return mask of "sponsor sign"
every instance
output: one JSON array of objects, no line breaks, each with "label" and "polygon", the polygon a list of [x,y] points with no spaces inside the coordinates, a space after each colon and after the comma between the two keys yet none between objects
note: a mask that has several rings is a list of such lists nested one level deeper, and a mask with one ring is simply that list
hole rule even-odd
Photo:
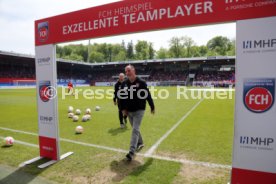
[{"label": "sponsor sign", "polygon": [[55,45],[45,45],[43,46],[36,47],[36,70],[37,92],[38,115],[39,133],[39,138],[40,156],[48,158],[55,160],[59,160],[59,147],[58,122],[57,103],[56,92],[56,72],[55,51]]},{"label": "sponsor sign", "polygon": [[267,111],[272,107],[274,103],[275,93],[275,79],[246,79],[244,83],[244,90],[243,94],[244,102],[245,107],[250,111],[257,113],[262,113]]},{"label": "sponsor sign", "polygon": [[276,64],[275,60],[276,56],[276,47],[275,42],[276,34],[275,30],[276,26],[276,17],[267,18],[239,21],[237,23],[237,50],[236,73],[236,92],[235,115],[235,121],[234,144],[233,155],[232,184],[262,183],[271,184],[276,183],[276,161],[275,157],[276,153],[276,122],[276,108],[274,104],[275,97]]}]

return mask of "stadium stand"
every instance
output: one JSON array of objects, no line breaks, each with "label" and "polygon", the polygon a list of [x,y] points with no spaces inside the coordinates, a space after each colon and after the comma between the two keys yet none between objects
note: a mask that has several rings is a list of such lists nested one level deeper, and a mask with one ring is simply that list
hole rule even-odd
[{"label": "stadium stand", "polygon": [[[129,64],[134,65],[139,76],[143,78],[148,82],[154,83],[154,85],[163,85],[161,86],[176,85],[212,86],[223,87],[235,84],[235,57],[224,56],[224,57],[185,58],[169,59],[145,60],[141,61],[105,62],[107,63],[89,63],[73,61],[61,59],[57,59],[57,63],[58,85],[66,85],[70,79],[75,85],[112,85],[117,79],[118,74],[124,71],[124,67]],[[35,60],[34,56],[0,51],[0,86],[35,86]]]}]

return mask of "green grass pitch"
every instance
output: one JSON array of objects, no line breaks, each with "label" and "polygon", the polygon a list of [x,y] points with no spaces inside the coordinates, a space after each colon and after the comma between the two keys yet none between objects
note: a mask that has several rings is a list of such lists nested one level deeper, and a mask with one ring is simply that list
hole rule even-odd
[{"label": "green grass pitch", "polygon": [[[230,174],[230,169],[218,168],[210,168],[201,165],[185,164],[178,162],[160,159],[137,156],[133,162],[129,163],[124,161],[125,154],[118,152],[61,141],[61,152],[74,151],[73,155],[44,170],[37,169],[38,163],[18,169],[19,164],[34,157],[38,156],[39,152],[38,148],[28,146],[15,143],[11,148],[0,147],[0,168],[8,168],[14,171],[6,175],[0,175],[0,183],[8,183],[20,178],[29,182],[35,182],[37,177],[48,183],[147,183],[151,184],[162,183],[167,184],[190,183],[209,184],[229,182]],[[188,160],[227,165],[231,165],[234,122],[234,92],[233,99],[213,100],[204,99],[187,117],[155,150],[154,155],[167,158]],[[126,129],[119,129],[118,110],[111,99],[84,99],[80,93],[78,101],[72,96],[68,96],[62,101],[61,96],[61,90],[59,90],[59,124],[60,138],[119,149],[128,150],[130,141],[131,129],[129,123]],[[36,93],[34,89],[0,89],[0,137],[12,136],[17,140],[33,144],[38,144],[38,136],[4,130],[6,128],[34,133],[38,133]],[[148,105],[142,124],[141,130],[146,145],[140,153],[144,154],[152,146],[188,112],[197,104],[200,100],[186,99],[177,100],[176,87],[165,87],[171,93],[168,99],[155,99],[156,114],[151,116]],[[67,116],[67,110],[70,105],[83,111],[87,108],[92,108],[92,119],[88,122],[73,122]],[[84,133],[80,135],[75,135],[75,128],[78,124],[84,127]],[[101,107],[100,111],[94,111],[96,105]],[[90,87],[85,89],[99,89],[99,87]],[[104,86],[100,89],[110,89]]]}]

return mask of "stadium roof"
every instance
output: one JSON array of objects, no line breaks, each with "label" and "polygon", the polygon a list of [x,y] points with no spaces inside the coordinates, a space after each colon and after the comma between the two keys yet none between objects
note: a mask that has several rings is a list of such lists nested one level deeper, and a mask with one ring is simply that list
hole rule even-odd
[{"label": "stadium roof", "polygon": [[[57,58],[57,62],[72,64],[84,65],[91,66],[100,66],[117,65],[136,64],[148,64],[153,63],[168,62],[166,63],[173,62],[182,62],[205,61],[212,60],[216,61],[221,60],[232,60],[237,58],[234,56],[211,56],[209,57],[203,57],[183,58],[178,58],[160,59],[146,60],[126,61],[109,62],[97,63],[87,63],[83,61],[78,61],[68,60],[60,58]],[[34,59],[35,57],[34,55],[22,54],[19,53],[2,51],[0,49],[0,55],[4,55],[8,56],[19,57]]]}]

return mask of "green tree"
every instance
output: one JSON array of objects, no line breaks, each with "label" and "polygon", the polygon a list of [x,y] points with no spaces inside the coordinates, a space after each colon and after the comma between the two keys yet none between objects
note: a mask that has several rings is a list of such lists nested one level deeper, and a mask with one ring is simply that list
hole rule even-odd
[{"label": "green tree", "polygon": [[125,42],[123,39],[121,43],[116,44],[102,43],[101,44],[95,43],[91,45],[84,45],[82,44],[61,46],[57,45],[56,50],[56,54],[58,58],[62,58],[70,60],[84,61],[86,62],[88,58],[88,46],[90,52],[89,56],[90,62],[96,62],[119,61],[132,60],[137,59],[141,60],[158,58],[159,59],[171,58],[188,57],[213,56],[220,55],[224,55],[235,56],[235,39],[231,40],[226,37],[221,36],[217,36],[208,41],[207,45],[197,46],[193,40],[193,39],[187,36],[183,37],[172,37],[169,41],[169,48],[161,48],[156,52],[153,47],[153,43],[143,40],[139,40],[135,46],[134,46],[132,41],[125,46]]},{"label": "green tree", "polygon": [[155,57],[155,52],[156,52],[153,47],[153,43],[150,42],[149,45],[149,59],[154,59]]},{"label": "green tree", "polygon": [[70,55],[63,57],[64,59],[76,61],[83,61],[83,57],[75,53],[71,53]]},{"label": "green tree", "polygon": [[179,58],[185,54],[183,54],[184,52],[184,48],[181,42],[182,42],[182,38],[177,37],[173,37],[169,42],[170,48],[169,50],[172,57],[177,58]]},{"label": "green tree", "polygon": [[122,51],[123,49],[126,53],[126,48],[125,41],[123,39],[121,45]]},{"label": "green tree", "polygon": [[202,56],[200,52],[200,48],[197,46],[191,46],[189,49],[189,57],[201,57]]},{"label": "green tree", "polygon": [[84,46],[83,44],[78,44],[80,45],[74,45],[73,49],[73,53],[82,57],[85,62],[87,61],[88,54],[87,50],[88,46]]},{"label": "green tree", "polygon": [[62,58],[63,51],[63,47],[62,47],[58,45],[56,47],[56,52],[57,56],[55,57],[59,58]]},{"label": "green tree", "polygon": [[118,53],[116,57],[117,59],[114,61],[125,61],[127,58],[127,49],[125,43],[124,39],[123,41],[122,39],[121,48],[121,49]]},{"label": "green tree", "polygon": [[198,47],[200,56],[207,56],[208,50],[207,46],[203,45]]},{"label": "green tree", "polygon": [[[180,38],[180,39],[183,43],[183,47],[185,48],[186,52],[185,57],[189,57],[193,56],[192,53],[191,48],[195,46],[195,42],[194,41],[191,37],[185,36],[183,37]],[[193,49],[195,49],[194,47]]]},{"label": "green tree", "polygon": [[64,56],[69,56],[72,52],[72,45],[67,45],[69,46],[64,46],[63,49],[63,51],[61,55]]},{"label": "green tree", "polygon": [[218,55],[225,56],[227,53],[231,48],[231,41],[226,37],[221,36],[217,36],[208,41],[207,45],[208,49],[215,53],[215,55]]},{"label": "green tree", "polygon": [[93,62],[100,63],[105,62],[106,61],[104,57],[104,54],[96,51],[92,51],[89,57],[90,57],[90,62],[95,63]]},{"label": "green tree", "polygon": [[132,41],[128,43],[127,47],[126,58],[129,60],[133,60],[134,58],[134,49],[133,42]]},{"label": "green tree", "polygon": [[229,50],[227,51],[227,55],[230,56],[235,56],[236,54],[236,41],[237,40],[233,39],[232,38],[231,43]]},{"label": "green tree", "polygon": [[104,43],[102,44],[94,44],[96,51],[102,54],[104,58],[104,61],[109,61],[110,53],[109,47],[108,44]]},{"label": "green tree", "polygon": [[218,55],[216,51],[212,50],[208,50],[207,55],[208,56],[214,56]]},{"label": "green tree", "polygon": [[149,57],[149,46],[147,41],[144,41],[138,40],[137,44],[135,46],[136,55],[135,58],[139,60],[141,60],[148,59]]},{"label": "green tree", "polygon": [[107,47],[108,52],[107,55],[107,61],[112,62],[113,50],[113,46],[110,44],[108,44]]},{"label": "green tree", "polygon": [[169,53],[168,49],[161,47],[157,52],[157,58],[160,59],[165,59],[170,57],[169,54]]},{"label": "green tree", "polygon": [[126,60],[126,53],[124,48],[119,44],[114,44],[110,45],[110,46],[112,50],[111,53],[112,51],[112,61],[122,61]]},{"label": "green tree", "polygon": [[121,50],[120,52],[113,57],[114,59],[112,60],[117,61],[125,61],[126,59],[126,52],[125,52]]}]

